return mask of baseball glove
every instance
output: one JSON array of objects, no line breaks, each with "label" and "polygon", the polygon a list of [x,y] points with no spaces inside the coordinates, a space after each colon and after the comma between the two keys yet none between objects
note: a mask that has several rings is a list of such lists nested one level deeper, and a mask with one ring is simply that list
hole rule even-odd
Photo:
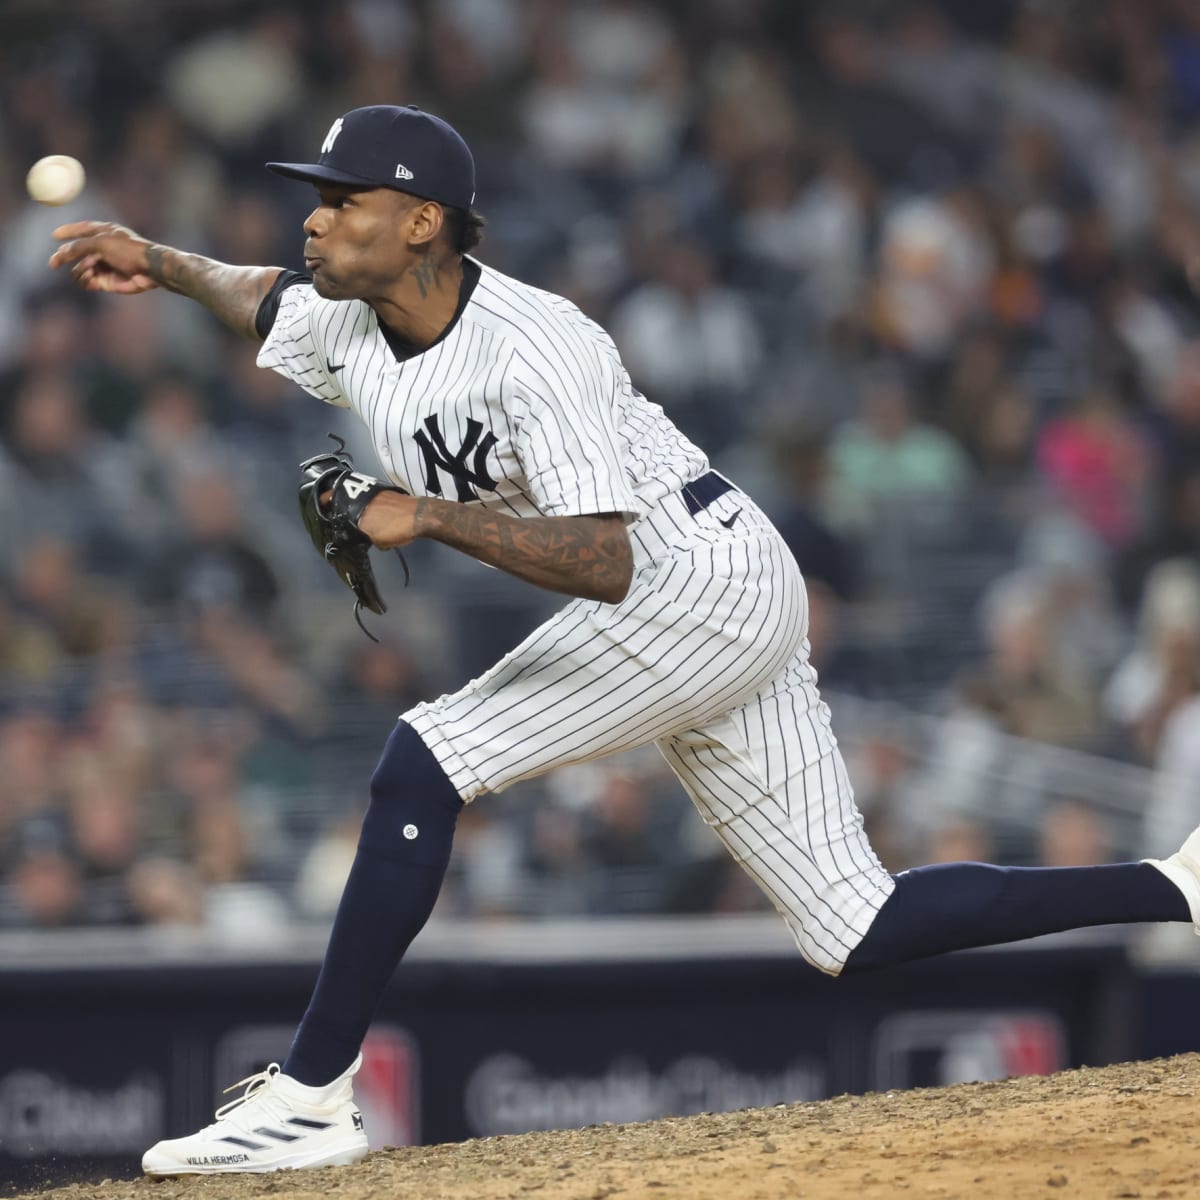
[{"label": "baseball glove", "polygon": [[[364,607],[377,614],[383,614],[387,607],[380,593],[369,557],[372,541],[358,527],[357,523],[368,503],[381,492],[402,490],[354,470],[353,462],[342,438],[329,434],[338,445],[336,450],[309,458],[300,464],[303,480],[298,493],[300,513],[306,529],[317,551],[355,595],[354,615],[359,627],[373,640],[377,641],[362,622],[361,611]],[[408,565],[398,549],[396,554],[404,565],[405,587],[409,581]]]}]

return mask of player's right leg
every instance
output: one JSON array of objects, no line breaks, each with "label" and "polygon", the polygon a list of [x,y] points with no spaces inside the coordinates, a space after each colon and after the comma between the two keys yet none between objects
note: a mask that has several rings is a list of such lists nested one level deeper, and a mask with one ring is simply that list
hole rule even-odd
[{"label": "player's right leg", "polygon": [[158,1143],[144,1155],[143,1170],[153,1175],[264,1171],[347,1163],[366,1155],[368,1144],[352,1094],[352,1079],[360,1063],[359,1048],[379,1000],[395,966],[432,911],[444,877],[461,800],[435,759],[411,727],[401,720],[390,737],[370,784],[370,799],[354,864],[341,899],[317,984],[282,1071],[276,1068],[255,1079],[244,1098],[219,1110],[217,1122],[190,1136]]}]

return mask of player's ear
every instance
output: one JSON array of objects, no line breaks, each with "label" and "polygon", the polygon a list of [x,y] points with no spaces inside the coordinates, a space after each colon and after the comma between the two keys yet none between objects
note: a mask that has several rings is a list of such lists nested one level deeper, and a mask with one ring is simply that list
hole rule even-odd
[{"label": "player's ear", "polygon": [[440,205],[431,201],[424,201],[414,206],[408,215],[408,242],[413,245],[422,245],[431,243],[437,237],[443,226],[444,214]]}]

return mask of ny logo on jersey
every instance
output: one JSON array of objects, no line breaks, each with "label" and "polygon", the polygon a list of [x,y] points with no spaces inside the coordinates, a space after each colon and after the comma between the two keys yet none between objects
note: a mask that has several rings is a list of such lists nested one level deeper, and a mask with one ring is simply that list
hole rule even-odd
[{"label": "ny logo on jersey", "polygon": [[[467,418],[466,435],[462,446],[455,454],[450,451],[442,436],[436,415],[425,418],[426,431],[419,430],[413,435],[424,457],[426,490],[431,494],[443,495],[439,472],[439,468],[454,476],[457,492],[456,498],[460,503],[479,500],[475,487],[494,492],[497,483],[489,474],[486,462],[487,455],[499,439],[490,431],[481,438],[483,425],[473,418]],[[468,455],[473,455],[471,466],[466,465]]]},{"label": "ny logo on jersey", "polygon": [[343,117],[338,117],[331,126],[322,144],[320,153],[325,154],[331,152],[335,142],[343,127]]}]

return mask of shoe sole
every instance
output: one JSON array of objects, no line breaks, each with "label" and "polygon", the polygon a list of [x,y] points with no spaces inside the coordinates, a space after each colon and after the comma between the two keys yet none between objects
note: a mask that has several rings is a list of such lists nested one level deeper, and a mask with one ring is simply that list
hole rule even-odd
[{"label": "shoe sole", "polygon": [[188,1175],[201,1175],[235,1173],[269,1173],[282,1170],[314,1169],[327,1166],[341,1166],[350,1165],[364,1158],[370,1148],[360,1143],[350,1146],[290,1160],[279,1160],[261,1165],[255,1164],[217,1165],[211,1166],[173,1165],[150,1168],[143,1165],[143,1174],[150,1177],[167,1178]]}]

